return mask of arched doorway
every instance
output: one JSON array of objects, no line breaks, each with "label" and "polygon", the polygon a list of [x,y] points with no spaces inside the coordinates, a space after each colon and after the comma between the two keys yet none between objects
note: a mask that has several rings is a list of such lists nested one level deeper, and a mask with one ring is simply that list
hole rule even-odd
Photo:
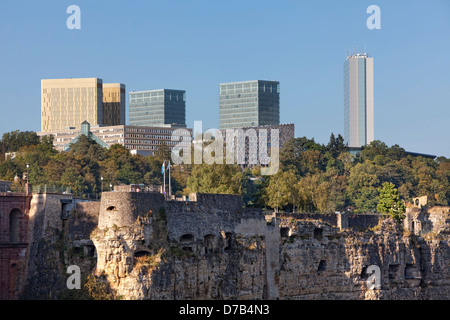
[{"label": "arched doorway", "polygon": [[18,209],[13,209],[10,214],[9,224],[10,242],[13,243],[19,243],[20,241],[20,218],[22,214],[22,212]]}]

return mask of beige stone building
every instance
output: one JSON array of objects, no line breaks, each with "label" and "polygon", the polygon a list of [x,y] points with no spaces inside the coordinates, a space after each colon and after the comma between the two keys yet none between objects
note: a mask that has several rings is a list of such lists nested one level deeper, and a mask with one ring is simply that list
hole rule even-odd
[{"label": "beige stone building", "polygon": [[64,130],[70,127],[76,127],[84,121],[86,121],[93,125],[114,125],[125,124],[125,85],[121,84],[103,84],[102,79],[96,78],[79,78],[73,79],[45,79],[41,80],[41,132],[47,132]]}]

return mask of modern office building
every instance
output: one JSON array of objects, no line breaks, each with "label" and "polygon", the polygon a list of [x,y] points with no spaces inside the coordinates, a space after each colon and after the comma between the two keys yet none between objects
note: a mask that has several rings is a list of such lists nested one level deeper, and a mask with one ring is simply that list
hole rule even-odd
[{"label": "modern office building", "polygon": [[358,148],[368,144],[374,140],[374,102],[373,79],[373,58],[365,54],[353,54],[347,58],[344,64],[344,140],[350,148]]},{"label": "modern office building", "polygon": [[103,124],[108,126],[121,125],[125,125],[126,115],[125,116],[126,111],[125,102],[126,101],[125,86],[124,84],[116,83],[105,83],[102,90],[103,96]]},{"label": "modern office building", "polygon": [[184,90],[160,89],[161,90],[139,91],[133,91],[129,93],[129,124],[132,126],[165,126],[170,125],[180,127],[186,127],[186,99]]},{"label": "modern office building", "polygon": [[[84,125],[68,128],[65,130],[61,130],[49,132],[37,132],[38,136],[53,135],[54,139],[53,143],[56,150],[61,151],[67,150],[70,146],[70,143],[76,141],[80,134],[84,134],[92,137],[96,142],[99,139],[109,146],[116,144],[120,144],[134,153],[140,154],[144,156],[148,155],[152,155],[157,151],[160,146],[165,145],[172,149],[176,145],[185,142],[176,141],[172,141],[172,134],[174,130],[179,129],[179,127],[154,127],[132,126],[127,125],[109,126],[89,125],[87,122],[88,126]],[[192,129],[186,129],[186,136],[192,136]],[[101,142],[98,144],[105,146]]]},{"label": "modern office building", "polygon": [[219,115],[220,129],[233,128],[252,127],[268,125],[278,125],[280,121],[280,84],[276,81],[255,80],[249,81],[220,84],[219,101]]},{"label": "modern office building", "polygon": [[[122,84],[103,84],[102,79],[96,78],[79,78],[75,79],[45,79],[41,80],[41,131],[46,132],[58,130],[63,130],[67,128],[79,126],[84,121],[98,125],[104,125],[125,124],[125,86]],[[104,88],[105,90],[105,100],[104,97]]]}]

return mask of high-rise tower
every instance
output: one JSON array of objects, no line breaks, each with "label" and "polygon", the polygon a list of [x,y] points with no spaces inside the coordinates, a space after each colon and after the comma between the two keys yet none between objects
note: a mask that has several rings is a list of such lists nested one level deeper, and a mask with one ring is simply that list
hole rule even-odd
[{"label": "high-rise tower", "polygon": [[358,148],[368,144],[374,140],[374,105],[373,82],[373,58],[365,54],[353,54],[347,58],[344,64],[344,139],[348,146]]}]

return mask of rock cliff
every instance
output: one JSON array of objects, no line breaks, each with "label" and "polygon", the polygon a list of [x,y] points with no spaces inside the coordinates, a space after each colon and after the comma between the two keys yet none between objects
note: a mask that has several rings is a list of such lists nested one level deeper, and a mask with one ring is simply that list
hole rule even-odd
[{"label": "rock cliff", "polygon": [[[385,217],[337,217],[333,215],[276,214],[266,217],[259,210],[243,209],[238,197],[222,195],[197,195],[194,202],[163,201],[161,194],[104,193],[100,209],[99,224],[91,235],[97,254],[96,275],[106,282],[118,298],[129,299],[448,299],[450,286],[448,234],[448,207],[441,211],[440,223],[423,233],[406,229]],[[375,280],[380,286],[374,289],[368,281],[375,278],[369,271],[374,266],[381,271]]]}]

